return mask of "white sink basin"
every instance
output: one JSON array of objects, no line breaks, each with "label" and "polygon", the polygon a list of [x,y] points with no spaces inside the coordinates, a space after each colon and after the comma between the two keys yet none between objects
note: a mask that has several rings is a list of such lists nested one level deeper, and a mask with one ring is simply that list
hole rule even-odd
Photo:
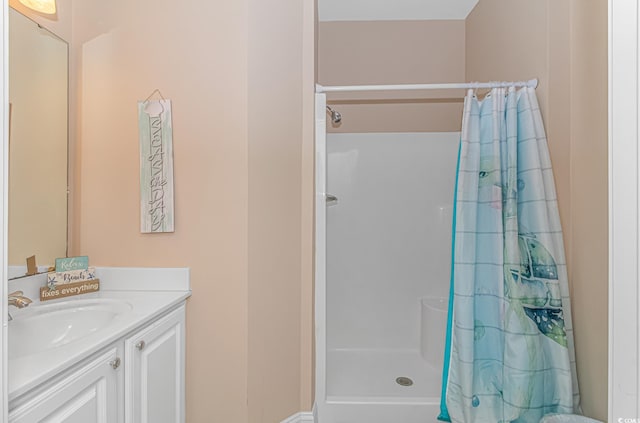
[{"label": "white sink basin", "polygon": [[73,300],[54,304],[40,305],[33,305],[18,311],[12,310],[13,320],[9,322],[8,333],[9,340],[8,357],[10,359],[26,356],[66,345],[109,326],[116,317],[131,310],[132,306],[127,301],[100,299],[92,299],[90,300]]}]

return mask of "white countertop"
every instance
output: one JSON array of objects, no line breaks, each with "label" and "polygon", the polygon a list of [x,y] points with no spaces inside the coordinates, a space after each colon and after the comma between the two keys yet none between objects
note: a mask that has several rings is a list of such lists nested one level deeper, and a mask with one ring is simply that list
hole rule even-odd
[{"label": "white countertop", "polygon": [[[107,269],[98,275],[101,279],[101,291],[95,293],[45,302],[49,304],[70,303],[74,301],[84,301],[94,299],[108,299],[125,301],[131,305],[131,309],[118,315],[105,327],[65,345],[9,360],[8,364],[9,376],[8,380],[9,402],[33,389],[57,374],[71,367],[96,352],[135,331],[142,326],[178,306],[191,295],[188,285],[188,269],[186,273],[187,282],[177,280],[174,289],[159,291],[149,290],[153,285],[143,277],[139,279],[141,283],[131,284],[127,290],[111,290],[115,287],[122,288],[121,282],[108,283],[102,277],[128,273],[126,269],[120,269],[116,272]],[[12,307],[10,311],[15,320],[20,319],[20,314],[28,312],[28,308],[17,310]],[[157,269],[153,269],[156,273],[149,273],[150,277],[157,276]],[[135,269],[137,279],[140,275],[140,269]],[[33,307],[38,307],[38,302],[34,301]]]}]

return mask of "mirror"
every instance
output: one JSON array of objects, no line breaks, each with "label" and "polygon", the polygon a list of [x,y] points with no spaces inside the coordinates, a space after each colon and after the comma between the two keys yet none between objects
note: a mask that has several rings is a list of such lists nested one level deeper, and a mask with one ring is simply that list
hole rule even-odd
[{"label": "mirror", "polygon": [[9,98],[10,103],[9,122],[9,203],[8,257],[10,266],[25,266],[27,257],[35,255],[38,265],[53,265],[56,257],[65,257],[67,250],[68,122],[68,44],[57,36],[11,8],[9,14]]}]

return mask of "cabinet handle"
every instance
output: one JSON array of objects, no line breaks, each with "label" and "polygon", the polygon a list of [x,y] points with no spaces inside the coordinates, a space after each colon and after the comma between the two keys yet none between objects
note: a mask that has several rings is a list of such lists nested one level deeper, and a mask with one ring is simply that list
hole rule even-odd
[{"label": "cabinet handle", "polygon": [[146,344],[144,340],[140,340],[135,346],[138,350],[142,351],[145,348]]},{"label": "cabinet handle", "polygon": [[119,367],[121,364],[121,360],[120,358],[116,358],[116,359],[110,362],[109,364],[114,370],[119,368]]}]

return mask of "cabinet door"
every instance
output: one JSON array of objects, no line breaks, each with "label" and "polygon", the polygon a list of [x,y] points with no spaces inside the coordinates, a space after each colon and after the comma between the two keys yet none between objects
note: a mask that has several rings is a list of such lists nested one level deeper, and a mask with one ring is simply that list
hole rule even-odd
[{"label": "cabinet door", "polygon": [[113,348],[85,365],[79,370],[73,372],[48,388],[13,410],[9,414],[9,422],[16,423],[120,423],[119,414],[118,387],[122,385],[122,372],[117,348]]},{"label": "cabinet door", "polygon": [[184,336],[185,308],[182,306],[126,340],[125,345],[126,370],[125,383],[125,423],[184,423]]}]

